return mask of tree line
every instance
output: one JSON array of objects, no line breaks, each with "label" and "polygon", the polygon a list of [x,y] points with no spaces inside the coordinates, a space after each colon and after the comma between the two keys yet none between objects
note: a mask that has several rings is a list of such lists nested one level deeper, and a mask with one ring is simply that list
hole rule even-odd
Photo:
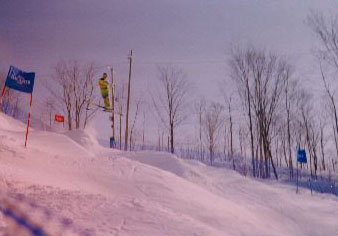
[{"label": "tree line", "polygon": [[[233,83],[236,88],[236,93],[225,87],[220,91],[224,97],[224,102],[207,102],[203,98],[193,104],[196,123],[198,127],[195,141],[192,145],[195,152],[194,158],[207,161],[213,166],[215,153],[224,150],[224,159],[230,160],[235,170],[236,166],[235,158],[239,156],[250,157],[252,177],[270,178],[271,174],[278,180],[277,167],[284,166],[288,168],[290,178],[294,177],[297,149],[306,149],[309,162],[306,166],[309,170],[312,177],[317,178],[318,172],[323,171],[336,172],[338,157],[338,118],[336,98],[338,63],[338,17],[327,19],[320,13],[312,12],[307,16],[307,23],[319,40],[321,46],[316,51],[315,56],[320,74],[319,79],[325,92],[320,104],[313,91],[299,81],[295,74],[296,68],[282,55],[252,46],[242,47],[233,47],[226,63],[228,67],[229,76],[225,80],[225,84]],[[163,88],[159,90],[159,95],[152,98],[155,110],[168,133],[168,149],[174,153],[174,136],[181,123],[185,120],[189,106],[187,97],[191,88],[182,71],[172,66],[159,68],[159,81]],[[208,151],[208,160],[203,159]],[[236,125],[238,133],[234,134]]]}]

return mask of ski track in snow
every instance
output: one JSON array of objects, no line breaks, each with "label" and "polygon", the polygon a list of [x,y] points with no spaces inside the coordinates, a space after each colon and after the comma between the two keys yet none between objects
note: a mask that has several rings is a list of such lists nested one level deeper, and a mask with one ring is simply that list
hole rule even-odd
[{"label": "ski track in snow", "polygon": [[[194,161],[181,160],[167,153],[145,152],[128,152],[114,151],[100,147],[94,137],[89,133],[78,131],[62,134],[32,131],[29,138],[27,150],[23,147],[24,127],[21,123],[0,113],[0,199],[10,199],[19,210],[44,227],[49,234],[65,236],[72,235],[125,236],[158,236],[162,235],[175,236],[224,236],[228,235],[291,236],[338,236],[338,201],[336,197],[324,194],[316,194],[312,197],[306,189],[297,195],[294,188],[277,183],[269,183],[244,177],[230,170],[209,167]],[[0,234],[9,227],[4,217],[0,218]],[[39,207],[33,208],[28,204],[16,200],[20,196]],[[48,218],[42,211],[50,211],[54,217]]]}]

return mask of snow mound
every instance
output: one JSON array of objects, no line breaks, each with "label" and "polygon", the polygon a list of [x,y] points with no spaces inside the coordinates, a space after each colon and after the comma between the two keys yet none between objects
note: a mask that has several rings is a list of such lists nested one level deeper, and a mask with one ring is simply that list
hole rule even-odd
[{"label": "snow mound", "polygon": [[15,119],[11,117],[4,114],[5,113],[0,112],[0,125],[2,130],[4,130],[16,132],[21,132],[26,131],[26,124],[22,123],[22,122]]},{"label": "snow mound", "polygon": [[72,130],[74,131],[69,131],[64,134],[80,145],[85,148],[89,150],[97,149],[100,145],[97,140],[95,134],[92,130]]},{"label": "snow mound", "polygon": [[[123,155],[133,160],[162,169],[163,170],[184,178],[189,179],[189,177],[198,177],[203,178],[196,169],[211,168],[200,162],[191,160],[184,160],[179,158],[175,155],[168,153],[163,152],[143,151],[140,152],[135,152],[121,153]],[[198,179],[200,180],[195,181],[202,181],[202,179]]]},{"label": "snow mound", "polygon": [[[251,236],[300,236],[338,235],[337,215],[338,200],[331,196],[317,194],[313,196],[306,192],[296,195],[293,188],[276,184],[271,185],[243,177],[232,171],[210,167],[194,161],[181,160],[170,154],[154,152],[120,152],[99,147],[94,130],[74,131],[63,134],[35,131],[31,131],[27,149],[23,147],[24,130],[19,127],[20,123],[0,113],[0,181],[1,191],[23,196],[41,207],[48,208],[53,215],[67,217],[71,223],[70,229],[76,228],[76,233],[64,232],[55,224],[46,223],[45,228],[49,235],[79,235],[102,236],[110,235],[131,236],[145,235],[150,236],[170,235],[201,236],[207,235],[216,236],[232,235]],[[28,217],[34,217],[37,213],[20,206]],[[6,227],[1,220],[5,217],[0,215],[0,236]],[[34,222],[45,222],[44,219],[34,218]]]}]

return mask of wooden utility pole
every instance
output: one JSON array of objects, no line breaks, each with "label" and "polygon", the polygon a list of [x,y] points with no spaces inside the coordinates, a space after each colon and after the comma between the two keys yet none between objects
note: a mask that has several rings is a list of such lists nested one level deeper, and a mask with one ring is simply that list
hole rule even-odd
[{"label": "wooden utility pole", "polygon": [[129,57],[128,56],[130,66],[129,68],[129,72],[128,89],[127,102],[126,119],[125,137],[125,139],[124,150],[127,151],[128,145],[128,122],[129,114],[130,96],[131,79],[132,63],[132,55],[133,51],[131,50]]},{"label": "wooden utility pole", "polygon": [[110,140],[110,148],[116,147],[115,146],[115,141],[116,143],[115,136],[115,119],[114,115],[115,111],[114,109],[115,97],[114,92],[115,88],[114,79],[114,71],[112,66],[111,68],[111,77],[112,95],[111,97],[112,101],[112,115],[111,119],[112,123],[111,128],[112,126],[112,136]]},{"label": "wooden utility pole", "polygon": [[119,138],[120,146],[120,150],[122,150],[122,106],[123,96],[120,97],[119,95],[119,106],[120,110],[119,108],[120,115],[119,113],[120,118],[119,120],[120,124],[119,126],[120,128],[119,132],[120,130],[120,140]]}]

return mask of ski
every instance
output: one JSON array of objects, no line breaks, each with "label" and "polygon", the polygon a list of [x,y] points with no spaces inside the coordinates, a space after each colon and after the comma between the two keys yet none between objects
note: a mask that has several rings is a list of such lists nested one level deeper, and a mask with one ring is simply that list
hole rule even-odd
[{"label": "ski", "polygon": [[[103,109],[101,110],[105,112],[110,112],[110,113],[114,111],[111,109],[104,108],[106,107],[98,104],[92,103],[90,104],[92,105]],[[115,114],[122,115],[120,112],[114,112]],[[89,108],[87,108],[87,110],[92,110]]]}]

